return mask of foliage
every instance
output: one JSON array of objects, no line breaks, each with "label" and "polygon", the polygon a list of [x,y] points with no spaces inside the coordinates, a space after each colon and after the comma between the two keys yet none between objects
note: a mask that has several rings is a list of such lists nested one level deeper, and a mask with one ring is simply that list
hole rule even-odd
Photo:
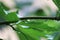
[{"label": "foliage", "polygon": [[[52,35],[54,33],[59,31],[60,32],[60,21],[57,21],[57,20],[49,20],[49,19],[47,20],[47,19],[45,19],[43,20],[43,19],[36,19],[36,20],[35,19],[19,20],[18,17],[16,16],[16,12],[11,12],[9,13],[6,11],[7,8],[1,5],[1,3],[0,3],[0,17],[1,19],[0,20],[1,22],[8,21],[8,22],[12,22],[12,21],[19,21],[13,24],[13,27],[15,25],[16,27],[15,29],[16,29],[16,32],[17,32],[18,36],[19,36],[20,40],[39,40],[40,39],[40,37],[45,37],[45,38],[48,38],[48,36],[45,35]],[[57,5],[60,8],[59,4],[60,5],[59,1],[60,2],[60,0],[57,1],[57,0],[54,0],[54,1]],[[58,39],[58,36],[56,37],[56,39],[53,40],[60,40]],[[5,13],[7,12],[8,14]],[[60,37],[60,34],[59,37]],[[6,11],[6,12],[5,11]],[[38,12],[39,13],[39,12]],[[42,14],[41,14],[42,15]],[[59,15],[58,15],[59,16]]]}]

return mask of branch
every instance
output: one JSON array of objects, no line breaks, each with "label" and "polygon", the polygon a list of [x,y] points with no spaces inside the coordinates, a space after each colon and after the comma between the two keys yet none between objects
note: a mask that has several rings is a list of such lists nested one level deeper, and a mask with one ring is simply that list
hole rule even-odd
[{"label": "branch", "polygon": [[[37,17],[37,16],[33,17],[23,17],[18,19],[22,20],[33,19],[45,19],[56,20],[60,20],[60,17],[52,17],[40,16]],[[11,21],[5,22],[7,21],[3,22],[0,22],[0,24],[5,24],[14,23],[18,21],[20,20],[18,20],[16,21]]]},{"label": "branch", "polygon": [[45,19],[56,20],[60,20],[60,17],[53,17],[41,16],[36,16],[34,17],[24,17],[20,18],[20,20],[31,19]]}]

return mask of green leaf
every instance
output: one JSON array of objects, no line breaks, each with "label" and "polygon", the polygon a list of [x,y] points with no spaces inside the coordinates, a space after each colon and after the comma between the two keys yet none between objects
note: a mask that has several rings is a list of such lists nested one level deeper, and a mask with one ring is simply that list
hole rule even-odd
[{"label": "green leaf", "polygon": [[[0,22],[15,22],[19,20],[16,14],[16,12],[12,12],[8,13],[3,7],[1,3],[0,4]],[[5,13],[5,11],[6,11],[6,12]],[[6,15],[6,13],[7,13],[7,14]]]},{"label": "green leaf", "polygon": [[13,21],[18,21],[19,20],[16,14],[16,12],[10,12],[12,13],[8,13],[6,16],[6,21],[15,22]]},{"label": "green leaf", "polygon": [[40,36],[44,36],[44,33],[33,29],[26,29],[19,26],[21,25],[17,25],[17,29],[21,30],[23,33],[29,37],[33,38],[35,40],[39,40],[40,38]]}]

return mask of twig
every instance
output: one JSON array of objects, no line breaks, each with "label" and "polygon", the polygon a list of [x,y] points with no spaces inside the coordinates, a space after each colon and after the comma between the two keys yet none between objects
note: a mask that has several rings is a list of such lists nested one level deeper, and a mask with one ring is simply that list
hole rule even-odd
[{"label": "twig", "polygon": [[20,20],[31,19],[45,19],[56,20],[60,20],[60,17],[53,17],[41,16],[36,16],[34,17],[24,17],[20,18]]},{"label": "twig", "polygon": [[[23,17],[18,19],[22,20],[33,19],[45,19],[56,20],[60,20],[60,17],[52,17],[40,16],[36,17],[38,16],[34,17]],[[18,21],[20,20],[18,20],[16,21],[8,21],[0,22],[0,24],[5,24],[14,23]]]}]

